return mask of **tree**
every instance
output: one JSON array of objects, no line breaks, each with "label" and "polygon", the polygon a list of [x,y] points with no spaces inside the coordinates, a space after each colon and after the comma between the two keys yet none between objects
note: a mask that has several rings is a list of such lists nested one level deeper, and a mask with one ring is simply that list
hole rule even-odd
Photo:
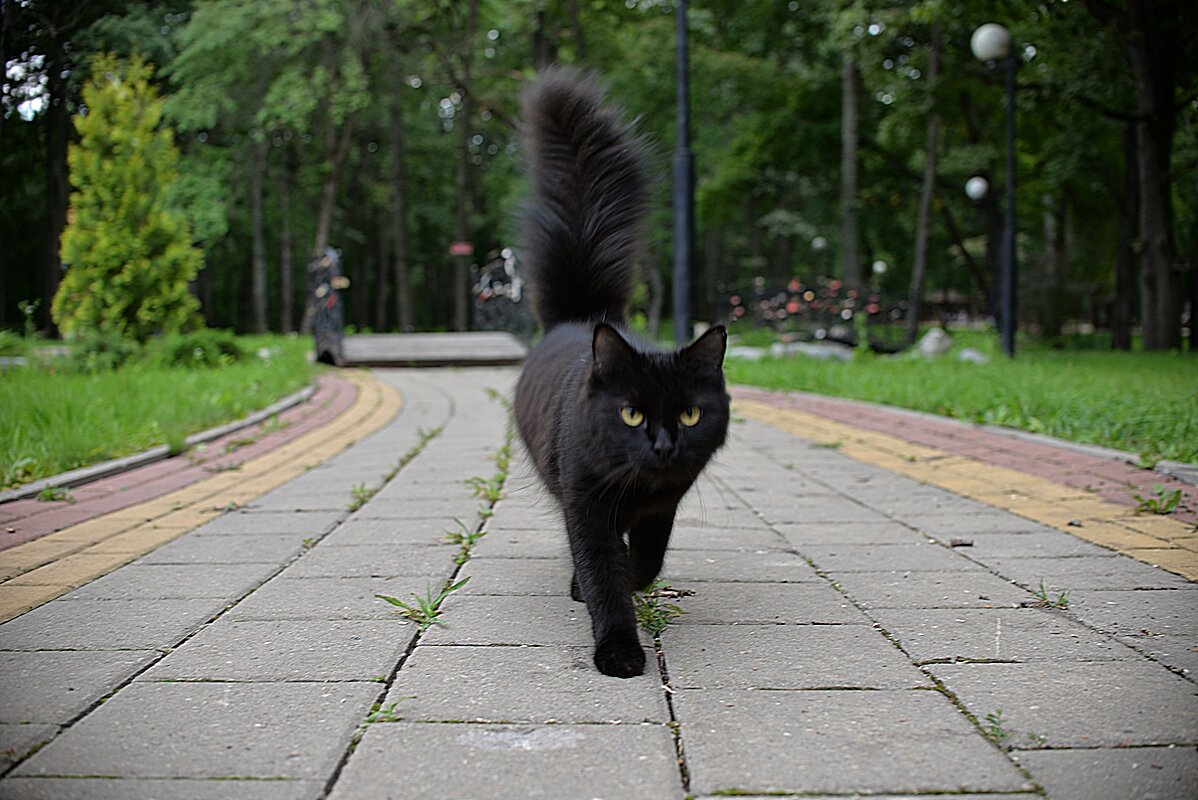
[{"label": "tree", "polygon": [[171,130],[160,126],[163,103],[149,82],[154,69],[139,59],[123,61],[110,54],[95,57],[91,76],[81,91],[85,110],[74,118],[80,141],[68,150],[69,177],[77,190],[70,195],[69,221],[63,235],[61,257],[69,267],[53,300],[52,316],[66,335],[97,331],[142,341],[159,332],[179,330],[196,322],[198,302],[187,290],[202,264],[202,253],[193,247],[189,226],[182,214],[170,206],[169,197],[175,180],[178,157]]}]

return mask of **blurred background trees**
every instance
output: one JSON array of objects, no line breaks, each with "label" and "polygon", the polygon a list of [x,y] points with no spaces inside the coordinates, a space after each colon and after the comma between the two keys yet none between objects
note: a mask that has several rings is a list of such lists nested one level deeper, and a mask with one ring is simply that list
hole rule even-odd
[{"label": "blurred background trees", "polygon": [[[667,301],[671,254],[668,160],[673,131],[674,7],[668,0],[163,0],[4,0],[0,41],[6,72],[0,128],[0,327],[20,327],[19,301],[38,300],[42,329],[52,330],[51,301],[61,280],[70,190],[85,179],[68,168],[67,147],[83,135],[71,118],[89,112],[82,90],[96,52],[146,61],[181,155],[169,204],[184,215],[202,265],[192,287],[208,324],[248,331],[297,329],[302,323],[307,263],[329,245],[342,250],[348,323],[374,329],[451,329],[465,325],[469,266],[516,242],[515,214],[523,193],[517,124],[518,92],[539,65],[557,61],[595,68],[657,146],[661,170],[645,268],[644,310]],[[1198,293],[1198,12],[1181,0],[838,2],[830,0],[701,0],[691,3],[691,97],[698,198],[693,310],[698,320],[719,316],[723,296],[754,285],[831,279],[921,301],[925,316],[947,311],[981,317],[993,311],[1001,214],[1004,103],[1001,78],[969,53],[969,36],[982,22],[999,21],[1011,31],[1019,60],[1017,152],[1022,325],[1049,339],[1080,323],[1110,330],[1113,347],[1129,347],[1134,326],[1148,348],[1176,348]],[[971,176],[986,177],[991,191],[975,202],[963,190]],[[474,256],[450,256],[452,242],[470,242]]]}]

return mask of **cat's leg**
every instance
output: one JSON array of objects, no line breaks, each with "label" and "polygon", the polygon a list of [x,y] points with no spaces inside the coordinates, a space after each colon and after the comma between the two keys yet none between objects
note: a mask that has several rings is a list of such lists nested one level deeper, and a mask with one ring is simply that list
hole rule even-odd
[{"label": "cat's leg", "polygon": [[624,678],[643,674],[646,659],[638,637],[632,598],[628,590],[629,582],[627,564],[628,558],[621,534],[601,522],[597,523],[583,515],[576,519],[567,514],[566,524],[575,570],[574,581],[590,613],[595,644],[594,661],[597,668],[606,675]]},{"label": "cat's leg", "polygon": [[647,513],[634,520],[629,532],[629,543],[630,565],[629,569],[630,589],[640,590],[651,584],[659,575],[664,559],[674,521],[675,507],[666,510]]}]

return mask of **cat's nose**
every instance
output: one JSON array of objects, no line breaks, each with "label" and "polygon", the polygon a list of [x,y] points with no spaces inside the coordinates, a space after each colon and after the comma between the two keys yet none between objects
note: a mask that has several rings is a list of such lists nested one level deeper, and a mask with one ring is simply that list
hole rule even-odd
[{"label": "cat's nose", "polygon": [[657,433],[653,443],[653,450],[659,459],[665,459],[671,454],[673,447],[673,442],[668,432],[665,428],[660,428]]}]

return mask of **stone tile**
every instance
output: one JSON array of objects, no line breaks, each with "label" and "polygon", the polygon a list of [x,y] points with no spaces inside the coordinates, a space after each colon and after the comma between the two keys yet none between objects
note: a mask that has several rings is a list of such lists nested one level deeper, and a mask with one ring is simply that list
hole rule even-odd
[{"label": "stone tile", "polygon": [[1190,743],[1198,740],[1198,691],[1194,684],[1143,658],[1136,661],[1096,663],[974,664],[936,665],[926,667],[979,718],[1001,708],[1005,729],[1011,732],[1010,744],[1018,748],[1034,745],[1028,734],[1043,736],[1048,747],[1087,747]]},{"label": "stone tile", "polygon": [[1042,578],[1050,586],[1072,591],[1082,589],[1110,589],[1115,590],[1183,588],[1190,585],[1185,579],[1122,555],[1113,554],[1104,556],[1087,556],[1049,559],[1039,558],[987,558],[985,562],[987,566],[1007,578],[1030,588],[1036,588]]},{"label": "stone tile", "polygon": [[396,608],[375,596],[381,593],[407,601],[414,593],[423,596],[431,590],[435,594],[442,582],[438,579],[414,576],[401,576],[394,578],[304,578],[296,579],[276,578],[258,589],[227,612],[222,618],[232,620],[334,620],[367,619],[404,621],[397,613]]},{"label": "stone tile", "polygon": [[320,542],[322,547],[356,546],[378,545],[387,546],[401,544],[424,546],[441,545],[445,543],[446,532],[457,527],[450,517],[433,521],[400,521],[393,519],[359,518],[355,516],[340,525]]},{"label": "stone tile", "polygon": [[1130,798],[1151,798],[1155,800],[1193,800],[1198,786],[1198,750],[1192,745],[1184,747],[1166,748],[1158,747],[1122,749],[1041,750],[1016,753],[1017,759],[1045,789],[1052,800],[1126,800]]},{"label": "stone tile", "polygon": [[1193,640],[1198,640],[1198,587],[1172,590],[1112,591],[1080,591],[1069,594],[1070,610],[1083,620],[1103,630],[1138,639],[1160,635],[1187,636]]},{"label": "stone tile", "polygon": [[846,545],[927,544],[925,537],[912,529],[895,522],[873,523],[788,523],[775,526],[791,545],[801,549],[813,545],[831,546]]},{"label": "stone tile", "polygon": [[570,555],[565,533],[563,528],[516,529],[505,526],[495,527],[488,523],[486,535],[476,543],[473,553],[473,557],[488,558],[527,558],[532,559],[561,558],[568,559]]},{"label": "stone tile", "polygon": [[62,600],[126,600],[189,599],[215,598],[233,600],[242,596],[268,578],[277,568],[276,564],[243,564],[167,565],[145,564],[130,564],[95,580],[83,587],[64,596]]},{"label": "stone tile", "polygon": [[1139,658],[1134,652],[1114,639],[1079,624],[1061,612],[1049,609],[1028,608],[996,609],[878,609],[871,614],[890,634],[896,638],[915,661],[971,660],[1044,661],[1107,661]]},{"label": "stone tile", "polygon": [[800,552],[814,562],[817,568],[828,572],[925,571],[979,570],[979,566],[955,550],[925,541],[921,543],[885,545],[812,545],[799,548]]},{"label": "stone tile", "polygon": [[324,788],[323,782],[290,780],[178,779],[39,778],[11,778],[0,782],[0,800],[318,800]]},{"label": "stone tile", "polygon": [[281,574],[288,578],[343,578],[413,576],[439,576],[443,578],[451,574],[455,567],[453,559],[456,549],[442,542],[441,546],[417,546],[406,544],[386,544],[345,547],[318,546],[306,552]]},{"label": "stone tile", "polygon": [[139,670],[162,654],[157,651],[122,650],[113,652],[53,651],[0,652],[0,722],[11,723],[35,722],[65,724],[87,709],[90,705],[130,678]]},{"label": "stone tile", "polygon": [[326,512],[305,512],[252,510],[245,509],[225,514],[203,525],[197,530],[200,535],[289,535],[301,538],[322,536],[346,516],[346,511]]},{"label": "stone tile", "polygon": [[395,714],[406,720],[550,723],[649,722],[668,723],[669,715],[658,671],[651,668],[643,676],[616,681],[595,670],[590,647],[422,646],[417,647],[400,672],[385,702],[397,704]]},{"label": "stone tile", "polygon": [[848,501],[840,496],[829,497],[827,502],[804,507],[785,504],[763,505],[756,508],[764,518],[774,525],[789,523],[844,523],[856,525],[867,524],[885,524],[893,520],[881,513]]},{"label": "stone tile", "polygon": [[775,550],[754,551],[702,550],[669,550],[661,576],[670,581],[703,582],[761,582],[780,583],[821,581],[809,564],[796,554]]},{"label": "stone tile", "polygon": [[986,513],[955,515],[905,513],[901,517],[902,521],[936,538],[959,537],[968,537],[990,532],[1025,533],[1050,532],[1055,529],[997,509]]},{"label": "stone tile", "polygon": [[151,778],[285,778],[324,781],[332,774],[359,723],[364,719],[380,690],[375,683],[319,683],[245,684],[204,682],[200,683],[134,683],[117,694],[24,763],[12,774],[18,777],[79,775]]},{"label": "stone tile", "polygon": [[207,599],[183,600],[59,600],[48,603],[0,626],[0,650],[85,649],[152,649],[172,646],[216,615],[224,605],[223,601]]},{"label": "stone tile", "polygon": [[[58,730],[58,726],[34,723],[24,724],[0,723],[0,769],[6,769],[20,760],[36,747],[53,738]],[[3,797],[3,785],[0,781],[0,797]]]},{"label": "stone tile", "polygon": [[[531,797],[551,797],[557,800],[591,800],[595,798],[681,798],[682,792],[672,736],[664,725],[584,725],[510,726],[463,724],[392,723],[370,725],[330,795],[330,800],[379,800],[394,797],[399,786],[406,797],[484,797],[490,800],[524,800]],[[410,758],[415,751],[427,757]]]},{"label": "stone tile", "polygon": [[825,688],[892,689],[931,686],[931,682],[907,657],[874,628],[866,625],[805,626],[791,625],[747,626],[720,625],[680,625],[669,627],[661,634],[671,685],[676,688],[708,688],[813,689]]},{"label": "stone tile", "polygon": [[484,558],[472,557],[464,564],[460,573],[459,578],[469,578],[470,582],[459,591],[464,595],[540,595],[560,597],[569,593],[573,569],[569,559],[517,558]]},{"label": "stone tile", "polygon": [[962,535],[941,535],[934,537],[946,545],[961,537],[973,543],[969,546],[961,548],[962,553],[987,563],[992,558],[1053,558],[1083,556],[1101,557],[1110,555],[1111,551],[1061,531],[1047,531],[1018,533],[990,532]]},{"label": "stone tile", "polygon": [[191,533],[173,541],[138,559],[134,564],[250,564],[254,563],[283,564],[304,550],[303,542],[293,537],[270,535],[244,534],[231,541],[228,536]]},{"label": "stone tile", "polygon": [[1024,589],[982,570],[948,571],[866,572],[831,572],[827,577],[839,583],[854,600],[867,608],[975,608],[1014,607],[1026,602],[1033,597]]},{"label": "stone tile", "polygon": [[696,583],[688,586],[675,586],[694,590],[694,595],[681,598],[675,602],[685,612],[679,623],[684,625],[720,623],[737,624],[866,624],[869,620],[840,593],[827,584],[740,583]]},{"label": "stone tile", "polygon": [[1186,674],[1192,679],[1198,675],[1198,641],[1189,636],[1154,635],[1149,637],[1143,636],[1120,637],[1122,641],[1146,652],[1161,663],[1172,669]]},{"label": "stone tile", "polygon": [[421,643],[432,645],[458,644],[463,645],[592,645],[591,621],[584,605],[567,597],[502,596],[465,596],[454,593],[441,606],[444,625],[430,627]]},{"label": "stone tile", "polygon": [[144,681],[183,680],[234,681],[367,681],[389,675],[416,634],[416,625],[403,625],[387,621],[343,620],[299,621],[221,621],[203,630],[140,677]]},{"label": "stone tile", "polygon": [[1025,790],[1030,788],[1018,770],[995,748],[939,693],[919,690],[891,691],[813,691],[771,692],[720,690],[679,690],[674,697],[694,793],[796,793],[862,794]]},{"label": "stone tile", "polygon": [[670,546],[672,550],[734,550],[749,551],[786,549],[788,545],[777,533],[764,526],[752,526],[750,521],[742,520],[739,527],[720,527],[709,524],[702,525],[690,524],[680,521],[676,524],[672,533]]}]

